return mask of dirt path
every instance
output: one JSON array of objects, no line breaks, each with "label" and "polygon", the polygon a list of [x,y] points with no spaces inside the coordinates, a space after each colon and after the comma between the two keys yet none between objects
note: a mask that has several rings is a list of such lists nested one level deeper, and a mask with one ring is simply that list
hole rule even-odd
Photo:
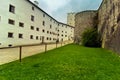
[{"label": "dirt path", "polygon": [[[0,65],[14,61],[19,59],[19,49],[20,51],[19,47],[17,48],[12,48],[4,49],[0,49]],[[40,45],[38,46],[32,46],[26,47],[22,47],[22,58],[33,55],[37,54],[41,52],[44,52],[45,50],[45,45]],[[48,45],[47,46],[47,50],[50,50],[56,48],[56,45],[57,44],[50,44]],[[59,44],[58,43],[57,47],[59,47],[63,46],[67,44],[70,44],[68,43],[64,44],[61,44],[63,45]]]}]

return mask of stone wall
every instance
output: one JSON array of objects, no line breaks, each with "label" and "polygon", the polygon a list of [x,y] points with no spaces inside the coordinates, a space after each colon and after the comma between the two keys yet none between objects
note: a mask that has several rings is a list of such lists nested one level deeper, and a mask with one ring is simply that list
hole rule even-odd
[{"label": "stone wall", "polygon": [[103,0],[103,1],[98,11],[98,22],[99,20],[98,27],[98,31],[101,35],[102,44],[102,48],[106,48],[114,51],[118,53],[120,53],[120,1],[118,0]]},{"label": "stone wall", "polygon": [[86,11],[80,12],[75,15],[75,31],[74,36],[75,34],[74,38],[75,36],[75,43],[80,43],[81,41],[81,37],[82,33],[86,30],[84,29],[94,27],[97,25],[97,19],[98,15],[97,17],[97,11],[89,10],[91,11]]},{"label": "stone wall", "polygon": [[78,42],[76,43],[80,42],[81,38],[81,34],[83,33],[86,28],[93,27],[97,25],[98,31],[99,34],[101,35],[102,47],[103,48],[109,49],[116,52],[120,54],[120,0],[103,0],[100,7],[99,7],[98,11],[87,11],[81,12],[76,14],[75,19],[75,42]]}]

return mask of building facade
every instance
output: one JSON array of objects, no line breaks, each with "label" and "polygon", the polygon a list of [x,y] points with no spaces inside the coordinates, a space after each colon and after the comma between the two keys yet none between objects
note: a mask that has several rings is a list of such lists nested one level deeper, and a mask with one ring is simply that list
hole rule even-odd
[{"label": "building facade", "polygon": [[59,41],[65,41],[72,40],[74,36],[74,27],[68,25],[63,23],[59,22],[44,11],[41,9],[36,5],[30,1],[28,0],[3,0],[2,3],[0,3],[0,37],[0,48],[3,47],[7,47],[23,45],[35,44],[39,44],[43,42],[49,43]]},{"label": "building facade", "polygon": [[67,24],[75,27],[75,14],[77,13],[68,13],[67,16]]}]

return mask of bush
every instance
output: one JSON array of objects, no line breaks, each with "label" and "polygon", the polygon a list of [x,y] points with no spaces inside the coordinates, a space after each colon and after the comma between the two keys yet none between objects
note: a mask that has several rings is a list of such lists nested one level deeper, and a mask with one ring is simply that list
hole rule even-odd
[{"label": "bush", "polygon": [[89,29],[87,29],[83,32],[82,37],[82,45],[89,47],[100,47],[101,45],[100,36],[97,31],[97,29],[91,28]]}]

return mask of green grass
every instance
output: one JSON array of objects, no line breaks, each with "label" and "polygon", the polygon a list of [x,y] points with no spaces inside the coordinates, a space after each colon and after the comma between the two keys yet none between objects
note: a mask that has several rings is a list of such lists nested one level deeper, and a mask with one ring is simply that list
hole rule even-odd
[{"label": "green grass", "polygon": [[99,48],[91,48],[83,47],[78,45],[72,44],[69,45],[65,46],[64,47],[49,51],[46,53],[44,53],[36,55],[26,58],[23,59],[21,64],[19,61],[12,62],[1,66],[0,67],[0,80],[120,80],[120,60],[119,56],[107,50]]}]

